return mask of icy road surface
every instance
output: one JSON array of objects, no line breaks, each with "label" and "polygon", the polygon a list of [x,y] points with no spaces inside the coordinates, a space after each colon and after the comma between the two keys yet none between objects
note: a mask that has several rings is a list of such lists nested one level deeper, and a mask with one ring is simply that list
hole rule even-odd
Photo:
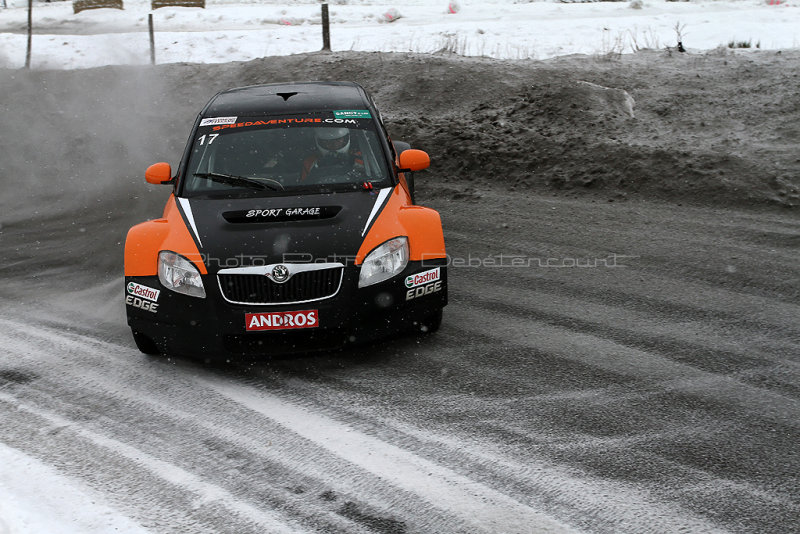
[{"label": "icy road surface", "polygon": [[[798,365],[798,306],[775,298],[744,295],[735,288],[700,280],[679,271],[720,238],[711,214],[687,209],[685,230],[651,228],[655,241],[680,240],[689,244],[689,259],[665,260],[654,245],[624,268],[588,270],[579,277],[563,270],[456,270],[444,327],[435,337],[403,339],[348,352],[217,368],[185,361],[143,357],[134,349],[122,324],[104,332],[84,329],[79,320],[25,306],[6,307],[0,325],[4,348],[0,373],[0,408],[5,458],[1,488],[16,499],[27,499],[29,480],[11,477],[20,461],[6,451],[45,464],[63,480],[44,493],[55,501],[41,509],[86,532],[73,509],[107,507],[116,511],[107,521],[130,531],[175,532],[693,532],[789,532],[797,526]],[[533,201],[549,223],[536,239],[570,255],[602,243],[621,248],[650,218],[667,219],[667,208],[603,208],[587,222],[581,202]],[[441,208],[449,221],[451,254],[491,252],[495,239],[475,239],[480,226],[445,203]],[[729,228],[786,228],[774,217],[730,214]],[[488,214],[498,216],[510,208],[497,197],[483,200]],[[519,234],[505,243],[523,249],[530,239]],[[59,491],[71,493],[70,485],[81,489],[59,507]],[[789,256],[773,253],[770,266],[779,267]],[[635,224],[625,229],[614,221],[622,215]]]},{"label": "icy road surface", "polygon": [[[0,71],[4,101],[0,253],[0,532],[419,533],[784,533],[800,531],[800,306],[798,297],[800,217],[793,205],[793,86],[775,82],[794,73],[783,59],[687,58],[676,90],[668,56],[621,64],[578,59],[544,66],[346,53],[224,66],[100,69],[76,73]],[[442,212],[449,254],[471,266],[450,268],[451,298],[440,332],[338,352],[209,366],[192,360],[144,357],[135,349],[124,320],[121,244],[128,226],[159,215],[169,190],[145,185],[142,174],[148,163],[177,160],[196,111],[216,89],[275,77],[269,68],[285,75],[360,79],[373,89],[390,125],[408,140],[424,140],[435,167],[418,175],[419,201]],[[592,108],[597,90],[573,79],[624,86],[636,100],[636,120]],[[755,97],[713,107],[702,98],[728,98],[727,75],[740,79],[740,92],[766,84],[776,89],[766,106]],[[662,107],[675,90],[686,96],[693,82],[703,87],[676,107]],[[602,162],[616,175],[642,178],[638,186],[612,182]],[[773,112],[789,121],[780,126],[784,145],[772,138],[777,119],[760,119]],[[530,259],[526,267],[498,264],[497,254]],[[546,181],[568,165],[569,180],[550,190]],[[462,81],[503,79],[503,90]],[[732,135],[728,120],[749,126]],[[791,169],[773,181],[774,168]]]}]

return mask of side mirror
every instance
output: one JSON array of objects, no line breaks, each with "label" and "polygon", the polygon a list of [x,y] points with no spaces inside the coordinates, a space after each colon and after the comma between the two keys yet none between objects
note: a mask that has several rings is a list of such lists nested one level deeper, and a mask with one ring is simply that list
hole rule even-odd
[{"label": "side mirror", "polygon": [[423,151],[415,149],[404,150],[398,157],[400,170],[403,172],[410,171],[419,171],[428,168],[430,164],[430,159],[428,154]]},{"label": "side mirror", "polygon": [[392,141],[393,147],[394,145],[395,153],[398,155],[405,151],[406,150],[411,149],[411,145],[408,143],[400,141]]},{"label": "side mirror", "polygon": [[154,164],[147,168],[145,175],[146,181],[151,184],[159,185],[171,182],[172,178],[172,173],[170,163],[160,162]]}]

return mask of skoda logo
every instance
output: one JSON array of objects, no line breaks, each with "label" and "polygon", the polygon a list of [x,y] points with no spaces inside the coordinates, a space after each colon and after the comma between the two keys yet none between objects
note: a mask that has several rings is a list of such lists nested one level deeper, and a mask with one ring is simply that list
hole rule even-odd
[{"label": "skoda logo", "polygon": [[286,281],[289,277],[289,269],[284,265],[277,265],[272,269],[271,276],[274,281],[278,283],[282,283]]}]

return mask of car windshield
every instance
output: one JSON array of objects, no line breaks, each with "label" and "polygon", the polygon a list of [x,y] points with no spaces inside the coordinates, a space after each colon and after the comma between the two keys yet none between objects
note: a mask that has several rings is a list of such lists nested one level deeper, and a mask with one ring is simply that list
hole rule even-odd
[{"label": "car windshield", "polygon": [[388,185],[389,174],[379,138],[371,119],[365,118],[339,120],[327,118],[273,119],[235,117],[203,119],[193,142],[193,147],[185,175],[183,194],[189,196],[224,194],[247,195],[277,195],[286,192],[295,194],[345,190],[363,187],[365,182],[369,182],[368,188]]}]

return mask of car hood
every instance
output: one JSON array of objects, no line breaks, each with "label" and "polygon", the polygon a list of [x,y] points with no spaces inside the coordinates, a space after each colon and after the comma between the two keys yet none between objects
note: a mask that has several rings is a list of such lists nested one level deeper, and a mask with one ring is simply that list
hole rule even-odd
[{"label": "car hood", "polygon": [[283,263],[328,262],[353,263],[367,231],[388,199],[391,188],[374,190],[291,196],[233,199],[177,198],[182,215],[194,237],[209,272],[213,274],[222,268],[226,268]]}]

